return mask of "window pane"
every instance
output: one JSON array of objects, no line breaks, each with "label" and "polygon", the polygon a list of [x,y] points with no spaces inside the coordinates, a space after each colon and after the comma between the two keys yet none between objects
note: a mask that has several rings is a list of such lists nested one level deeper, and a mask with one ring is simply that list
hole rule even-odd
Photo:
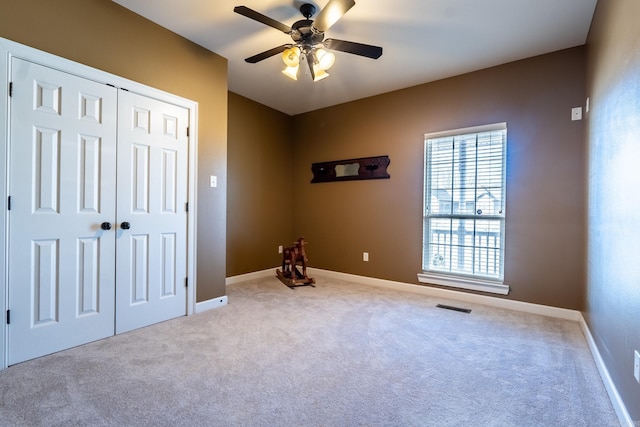
[{"label": "window pane", "polygon": [[427,183],[429,197],[428,206],[433,213],[450,214],[452,211],[452,171],[451,164],[453,152],[453,138],[435,141],[432,148],[429,152],[429,159],[427,163],[430,164],[427,176]]},{"label": "window pane", "polygon": [[501,269],[500,261],[501,243],[501,220],[477,220],[474,247],[474,270],[476,274],[488,276],[498,276]]},{"label": "window pane", "polygon": [[502,135],[498,132],[487,132],[478,134],[477,165],[477,191],[476,200],[478,205],[477,209],[481,210],[482,214],[489,215],[500,215],[502,211],[502,197],[504,153]]},{"label": "window pane", "polygon": [[476,143],[474,135],[462,135],[464,136],[454,138],[454,157],[452,166],[453,182],[453,214],[472,214],[475,210],[475,188],[476,184],[475,180],[476,176],[475,171]]},{"label": "window pane", "polygon": [[451,271],[466,274],[473,274],[473,248],[474,220],[466,220],[454,219],[452,222],[452,228],[451,241],[452,239]]},{"label": "window pane", "polygon": [[428,268],[431,269],[442,270],[449,271],[450,250],[451,246],[451,219],[445,218],[440,218],[436,219],[432,219],[428,225],[429,233],[427,237],[429,242],[429,251]]}]

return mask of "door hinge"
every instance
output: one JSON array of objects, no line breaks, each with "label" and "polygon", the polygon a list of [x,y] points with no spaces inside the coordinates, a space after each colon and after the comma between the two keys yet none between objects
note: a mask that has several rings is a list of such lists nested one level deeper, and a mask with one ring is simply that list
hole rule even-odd
[{"label": "door hinge", "polygon": [[13,82],[9,82],[9,97],[12,97],[13,91]]},{"label": "door hinge", "polygon": [[8,210],[11,210],[12,204],[12,200],[11,196],[8,196],[8,201],[7,206]]},{"label": "door hinge", "polygon": [[187,201],[185,204],[185,211],[188,212],[189,212],[189,204]]},{"label": "door hinge", "polygon": [[6,313],[6,321],[7,325],[10,324],[10,310],[7,310]]},{"label": "door hinge", "polygon": [[188,287],[188,277],[186,277],[185,280],[185,287]]},{"label": "door hinge", "polygon": [[190,135],[190,129],[188,126],[186,129],[186,136],[189,137]]}]

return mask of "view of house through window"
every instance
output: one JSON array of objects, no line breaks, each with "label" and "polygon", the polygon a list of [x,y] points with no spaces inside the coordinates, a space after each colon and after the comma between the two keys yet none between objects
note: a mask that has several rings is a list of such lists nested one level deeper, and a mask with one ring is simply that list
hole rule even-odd
[{"label": "view of house through window", "polygon": [[423,271],[461,276],[470,276],[497,281],[503,281],[504,248],[506,137],[506,123],[426,135],[425,140],[424,230],[423,235]]}]

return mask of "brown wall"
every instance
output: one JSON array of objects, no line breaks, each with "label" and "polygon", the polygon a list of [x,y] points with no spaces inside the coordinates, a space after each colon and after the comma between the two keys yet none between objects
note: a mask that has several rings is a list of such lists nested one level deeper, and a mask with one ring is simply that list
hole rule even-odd
[{"label": "brown wall", "polygon": [[588,39],[588,70],[587,93],[590,97],[591,112],[588,116],[588,210],[587,307],[584,314],[611,377],[632,419],[640,426],[640,386],[633,376],[634,350],[640,351],[640,224],[640,194],[638,164],[640,156],[640,27],[637,23],[640,12],[640,3],[636,0],[599,0]]},{"label": "brown wall", "polygon": [[[503,122],[508,126],[505,281],[511,288],[511,299],[574,309],[583,308],[584,282],[584,205],[585,197],[584,170],[584,125],[582,121],[571,121],[571,108],[582,105],[585,98],[585,49],[578,47],[296,116],[294,134],[294,236],[304,235],[309,242],[307,252],[313,267],[416,284],[416,274],[421,271],[423,161],[423,142],[425,133]],[[391,180],[381,180],[310,184],[312,163],[389,154]],[[361,261],[364,250],[370,253],[369,263]]]},{"label": "brown wall", "polygon": [[229,97],[228,167],[227,276],[233,276],[274,267],[281,262],[281,257],[276,250],[279,245],[292,246],[292,164],[291,141],[293,118],[287,115],[230,92]]},{"label": "brown wall", "polygon": [[[110,1],[102,0],[1,0],[0,5],[0,36],[90,66],[199,102],[198,166],[199,170],[198,213],[198,245],[197,300],[202,301],[225,294],[226,204],[227,75],[226,60],[129,11]],[[206,184],[210,174],[217,174],[222,185],[213,192]]]}]

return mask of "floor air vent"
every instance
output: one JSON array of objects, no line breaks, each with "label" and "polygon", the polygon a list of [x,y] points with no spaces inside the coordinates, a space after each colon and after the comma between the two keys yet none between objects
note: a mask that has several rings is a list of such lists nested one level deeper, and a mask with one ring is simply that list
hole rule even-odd
[{"label": "floor air vent", "polygon": [[470,313],[471,311],[471,309],[462,308],[458,307],[440,304],[437,304],[436,307],[450,310],[462,312],[466,313]]}]

